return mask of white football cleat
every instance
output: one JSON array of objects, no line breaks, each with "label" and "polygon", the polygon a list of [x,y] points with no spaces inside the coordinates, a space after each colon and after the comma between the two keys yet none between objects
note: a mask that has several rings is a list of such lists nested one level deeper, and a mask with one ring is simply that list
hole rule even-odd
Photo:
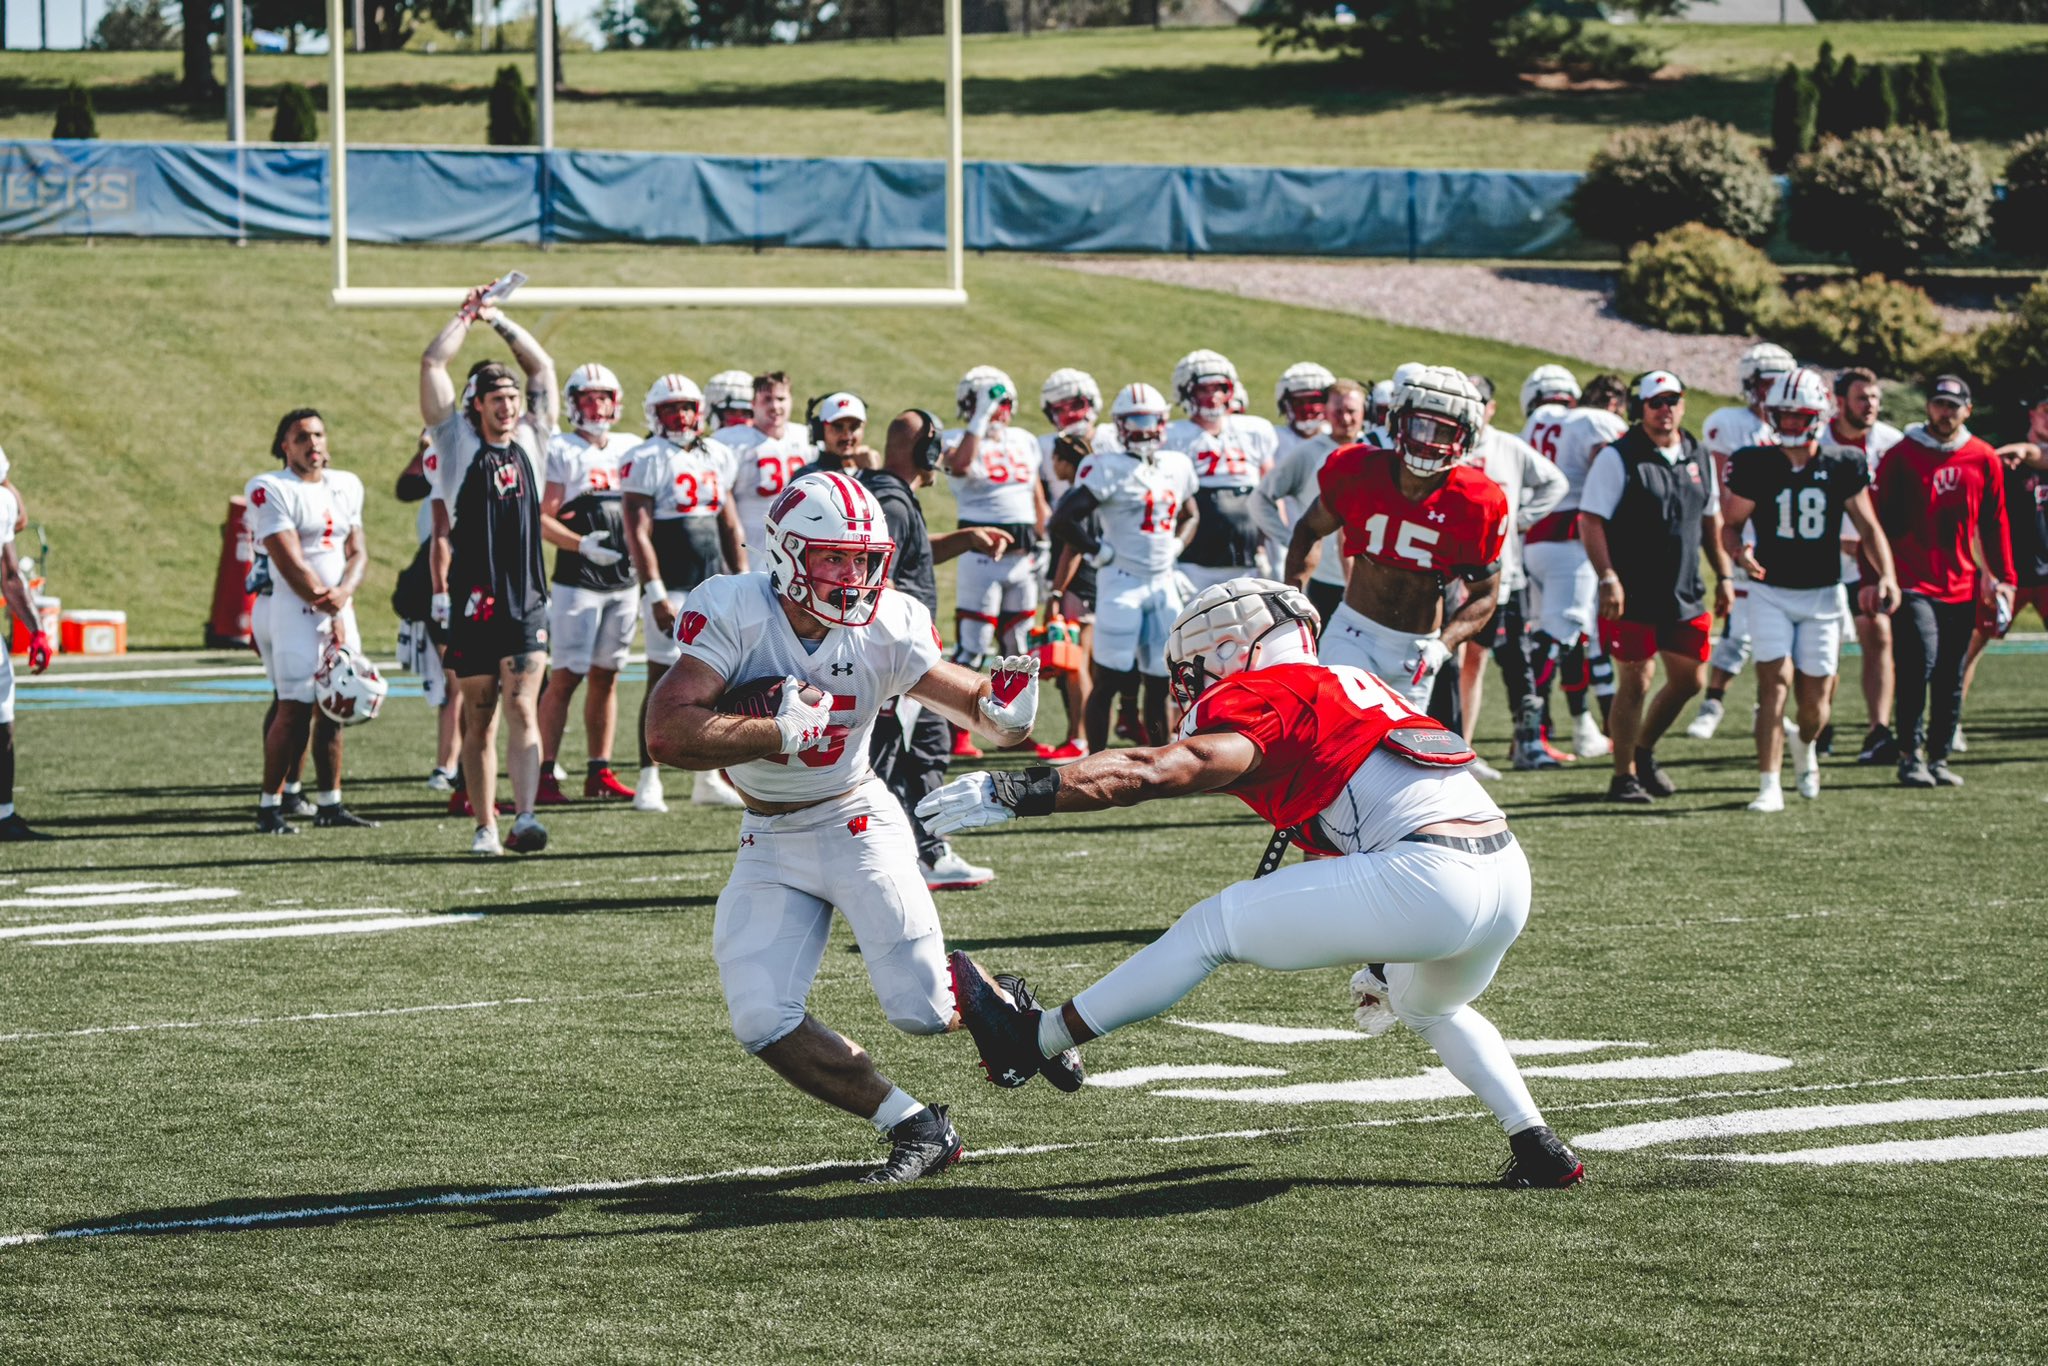
[{"label": "white football cleat", "polygon": [[668,811],[658,768],[648,767],[640,770],[632,804],[634,811],[654,813],[664,813]]},{"label": "white football cleat", "polygon": [[1801,742],[1795,736],[1790,745],[1795,770],[1797,791],[1801,797],[1810,800],[1817,799],[1820,793],[1820,774],[1818,762],[1817,742]]},{"label": "white football cleat", "polygon": [[1698,740],[1709,740],[1715,735],[1724,713],[1724,706],[1719,700],[1702,701],[1698,712],[1686,731],[1687,737]]},{"label": "white football cleat", "polygon": [[1962,726],[1958,724],[1952,735],[1950,749],[1950,753],[1966,753],[1968,748]]},{"label": "white football cleat", "polygon": [[1611,752],[1611,741],[1604,733],[1590,706],[1574,720],[1574,752],[1581,758],[1595,758],[1608,756]]},{"label": "white football cleat", "polygon": [[489,827],[477,827],[469,852],[472,856],[485,857],[500,857],[504,852],[496,831]]},{"label": "white football cleat", "polygon": [[425,785],[428,790],[443,793],[452,793],[455,789],[455,780],[459,775],[456,771],[446,770],[436,767],[430,773]]},{"label": "white football cleat", "polygon": [[1354,1007],[1354,1019],[1360,1029],[1370,1037],[1380,1037],[1399,1022],[1388,1001],[1388,984],[1369,964],[1357,970],[1349,983]]},{"label": "white football cleat", "polygon": [[1782,812],[1785,806],[1782,788],[1775,786],[1760,789],[1758,796],[1748,804],[1747,809],[1752,812],[1765,813],[1775,813]]},{"label": "white football cleat", "polygon": [[920,862],[919,867],[930,892],[976,890],[995,881],[995,872],[991,869],[970,864],[949,845],[942,855],[932,863]]},{"label": "white football cleat", "polygon": [[718,770],[698,771],[694,779],[691,800],[691,805],[732,808],[739,808],[745,805],[740,795]]}]

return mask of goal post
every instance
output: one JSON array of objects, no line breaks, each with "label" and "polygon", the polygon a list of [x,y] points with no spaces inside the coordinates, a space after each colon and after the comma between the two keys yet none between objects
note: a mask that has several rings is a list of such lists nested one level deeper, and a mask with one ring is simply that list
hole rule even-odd
[{"label": "goal post", "polygon": [[[965,283],[961,0],[944,0],[944,18],[947,43],[945,213],[947,285],[928,287],[705,287],[674,286],[618,287],[524,286],[517,296],[523,305],[601,308],[769,307],[865,307],[898,308],[964,307],[968,301]],[[473,285],[376,287],[350,285],[349,272],[344,0],[329,0],[330,234],[335,269],[331,301],[337,307],[376,309],[456,308]],[[537,33],[551,35],[555,0],[537,0]]]}]

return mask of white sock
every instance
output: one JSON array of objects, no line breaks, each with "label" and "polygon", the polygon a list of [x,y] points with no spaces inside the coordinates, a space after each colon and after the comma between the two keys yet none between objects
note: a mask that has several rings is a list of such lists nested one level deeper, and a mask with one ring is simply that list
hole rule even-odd
[{"label": "white sock", "polygon": [[1038,1026],[1038,1047],[1044,1057],[1051,1058],[1076,1045],[1065,1021],[1063,1009],[1051,1009],[1042,1011]]},{"label": "white sock", "polygon": [[12,802],[0,803],[0,821],[3,821],[13,816],[15,812],[15,808]]},{"label": "white sock", "polygon": [[297,781],[287,782],[283,790],[286,795],[302,795],[303,791],[303,786],[302,782]]},{"label": "white sock", "polygon": [[259,797],[259,809],[273,809],[281,806],[281,799],[278,794],[268,793],[261,793]]},{"label": "white sock", "polygon": [[898,1087],[893,1086],[870,1120],[880,1133],[886,1134],[899,1124],[926,1109],[925,1105]]},{"label": "white sock", "polygon": [[1781,792],[1781,774],[1777,772],[1759,773],[1759,786],[1760,794],[1776,792]]},{"label": "white sock", "polygon": [[341,802],[341,793],[339,789],[319,791],[315,803],[321,807],[337,805]]}]

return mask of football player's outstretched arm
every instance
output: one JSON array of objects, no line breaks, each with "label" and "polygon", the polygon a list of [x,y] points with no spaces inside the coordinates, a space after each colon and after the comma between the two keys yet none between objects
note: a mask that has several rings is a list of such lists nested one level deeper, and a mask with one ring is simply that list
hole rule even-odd
[{"label": "football player's outstretched arm", "polygon": [[1304,512],[1292,528],[1283,576],[1285,582],[1298,588],[1303,587],[1319,561],[1322,539],[1339,530],[1341,524],[1318,497]]},{"label": "football player's outstretched arm", "polygon": [[[1029,677],[1010,703],[1002,704],[994,692],[993,679],[950,661],[936,662],[906,694],[939,714],[943,718],[1003,747],[1015,745],[1028,738],[1035,713],[1037,660],[1029,655],[999,658],[995,672],[1023,672]],[[1022,723],[1004,724],[989,714],[992,710]]]},{"label": "football player's outstretched arm", "polygon": [[646,740],[650,754],[659,764],[701,772],[783,753],[783,737],[775,719],[718,713],[714,705],[726,690],[726,680],[700,660],[686,654],[664,673],[648,703],[646,722]]},{"label": "football player's outstretched arm", "polygon": [[1217,790],[1257,768],[1264,756],[1251,741],[1232,731],[1199,734],[1162,747],[1100,751],[1065,767],[1035,765],[1018,772],[965,774],[926,796],[915,809],[933,834],[942,835],[1006,822],[1018,817],[1089,811]]}]

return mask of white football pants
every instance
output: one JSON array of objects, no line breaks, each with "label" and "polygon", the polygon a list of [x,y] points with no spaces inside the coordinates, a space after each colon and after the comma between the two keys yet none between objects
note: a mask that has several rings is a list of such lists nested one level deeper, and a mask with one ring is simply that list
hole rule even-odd
[{"label": "white football pants", "polygon": [[1041,597],[1030,546],[1016,547],[999,559],[974,551],[959,557],[956,584],[956,660],[974,667],[996,651],[1000,639],[1003,653],[1025,653],[1027,632]]},{"label": "white football pants", "polygon": [[1374,675],[1417,710],[1427,711],[1441,663],[1418,674],[1424,642],[1440,638],[1439,631],[1417,634],[1399,631],[1366,617],[1343,602],[1332,613],[1318,642],[1319,661],[1326,665],[1348,665],[1361,668]]},{"label": "white football pants", "polygon": [[1523,549],[1523,564],[1531,591],[1528,618],[1531,625],[1567,649],[1582,636],[1594,637],[1597,618],[1597,579],[1581,542],[1571,540],[1527,543]]},{"label": "white football pants", "polygon": [[1293,971],[1370,962],[1385,962],[1389,1005],[1399,1019],[1427,1041],[1453,1076],[1486,1104],[1509,1134],[1541,1122],[1541,1116],[1496,1027],[1468,1005],[1489,985],[1504,954],[1525,925],[1531,901],[1531,875],[1519,843],[1483,856],[1418,842],[1401,842],[1385,850],[1293,864],[1261,879],[1238,882],[1191,908],[1162,936],[1075,997],[1072,1004],[1097,1035],[1167,1011],[1225,962],[1246,962],[1274,970]]}]

